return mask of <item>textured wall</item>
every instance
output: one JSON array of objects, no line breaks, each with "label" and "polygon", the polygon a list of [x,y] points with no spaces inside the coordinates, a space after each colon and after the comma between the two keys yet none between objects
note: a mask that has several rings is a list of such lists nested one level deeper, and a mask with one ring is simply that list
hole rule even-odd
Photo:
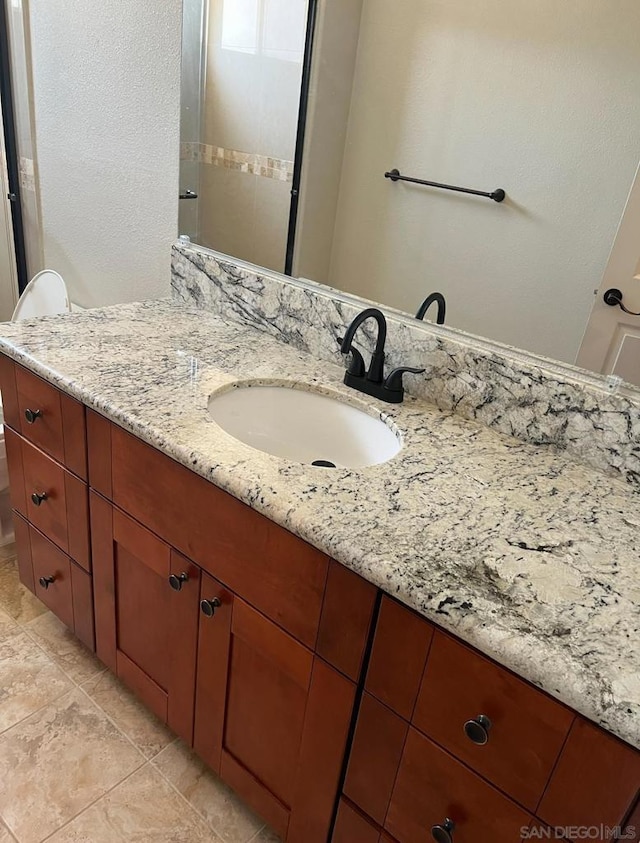
[{"label": "textured wall", "polygon": [[87,307],[165,295],[169,289],[169,250],[177,232],[178,199],[181,0],[156,0],[152,3],[81,0],[30,0],[35,119],[45,265],[59,271],[67,281],[72,299]]},{"label": "textured wall", "polygon": [[[444,0],[405,0],[401,15],[385,0],[365,0],[330,275],[314,279],[413,312],[427,293],[439,288],[448,296],[450,325],[556,358],[574,361],[640,156],[640,110],[638,104],[640,5],[636,0]],[[501,205],[482,199],[385,181],[382,174],[393,166],[412,176],[487,190],[503,187],[510,198]]]}]

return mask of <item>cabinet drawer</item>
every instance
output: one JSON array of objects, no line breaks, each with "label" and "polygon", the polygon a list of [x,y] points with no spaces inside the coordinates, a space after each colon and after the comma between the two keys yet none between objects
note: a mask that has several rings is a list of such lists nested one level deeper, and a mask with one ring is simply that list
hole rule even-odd
[{"label": "cabinet drawer", "polygon": [[338,811],[336,823],[332,837],[331,843],[379,843],[379,830],[364,817],[346,801],[342,798]]},{"label": "cabinet drawer", "polygon": [[88,490],[86,484],[41,451],[7,428],[5,434],[11,486],[12,503],[15,509],[86,570],[90,570],[88,522]]},{"label": "cabinet drawer", "polygon": [[14,513],[20,579],[66,626],[70,628],[87,647],[94,650],[94,627],[92,586],[91,577],[82,569],[76,565],[57,547],[18,514]]},{"label": "cabinet drawer", "polygon": [[366,688],[374,696],[406,720],[411,720],[433,634],[433,626],[418,615],[385,595],[382,601],[366,681]]},{"label": "cabinet drawer", "polygon": [[538,811],[539,816],[552,826],[619,826],[626,820],[640,794],[640,752],[581,718],[576,718],[550,783],[544,795]]},{"label": "cabinet drawer", "polygon": [[74,629],[72,588],[71,579],[71,564],[69,557],[30,525],[29,532],[34,579],[35,595],[68,627]]},{"label": "cabinet drawer", "polygon": [[[327,556],[170,458],[95,414],[89,413],[89,450],[91,486],[114,501],[118,506],[199,565],[214,577],[312,649],[316,644],[329,561]],[[107,456],[111,454],[109,474]]]},{"label": "cabinet drawer", "polygon": [[0,356],[0,384],[2,388],[5,422],[28,440],[65,465],[71,471],[86,480],[87,472],[85,410],[82,404],[4,356]]},{"label": "cabinet drawer", "polygon": [[458,843],[512,843],[519,840],[531,819],[526,812],[435,744],[411,727],[408,735],[385,824],[386,830],[400,843],[426,843],[434,826],[446,827],[447,821],[453,822],[453,839]]},{"label": "cabinet drawer", "polygon": [[344,785],[344,793],[355,805],[381,826],[384,822],[401,758],[409,724],[373,697],[365,692],[360,707]]},{"label": "cabinet drawer", "polygon": [[[572,712],[514,675],[445,634],[436,630],[414,713],[412,724],[529,809],[535,810],[574,719]],[[477,725],[478,719],[488,718],[486,728]]]}]

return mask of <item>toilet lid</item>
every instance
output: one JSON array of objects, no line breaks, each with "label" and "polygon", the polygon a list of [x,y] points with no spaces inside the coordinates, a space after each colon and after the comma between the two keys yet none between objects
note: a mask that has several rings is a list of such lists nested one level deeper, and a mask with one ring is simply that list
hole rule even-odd
[{"label": "toilet lid", "polygon": [[12,317],[12,322],[46,315],[53,315],[70,311],[67,289],[63,279],[58,273],[52,270],[43,270],[34,276],[25,289],[19,300]]}]

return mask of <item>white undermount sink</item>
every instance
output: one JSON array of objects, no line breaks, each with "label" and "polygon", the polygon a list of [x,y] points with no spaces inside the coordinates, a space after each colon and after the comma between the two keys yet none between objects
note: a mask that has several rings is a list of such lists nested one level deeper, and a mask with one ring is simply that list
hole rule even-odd
[{"label": "white undermount sink", "polygon": [[207,409],[214,421],[229,434],[244,443],[264,452],[296,462],[334,467],[360,467],[382,463],[392,458],[402,447],[400,439],[384,421],[356,407],[320,393],[286,386],[240,384],[234,388],[212,395]]}]

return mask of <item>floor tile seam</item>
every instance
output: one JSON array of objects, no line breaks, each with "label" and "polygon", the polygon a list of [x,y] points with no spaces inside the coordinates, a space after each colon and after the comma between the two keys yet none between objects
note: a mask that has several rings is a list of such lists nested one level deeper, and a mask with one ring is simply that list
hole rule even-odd
[{"label": "floor tile seam", "polygon": [[136,744],[124,731],[110,714],[95,700],[88,693],[81,685],[77,685],[76,687],[86,698],[111,724],[122,737],[133,747],[146,764],[149,760],[144,754],[140,748]]},{"label": "floor tile seam", "polygon": [[[0,729],[0,744],[12,729],[18,726],[59,700],[65,695],[72,692],[75,689],[73,687],[63,689],[53,697],[46,702],[15,722],[10,726],[5,729]],[[0,819],[4,819],[0,812]]]},{"label": "floor tile seam", "polygon": [[69,825],[84,813],[88,811],[103,799],[123,784],[130,778],[142,770],[145,766],[149,766],[147,761],[138,766],[117,782],[112,786],[106,790],[75,814],[68,820],[45,837],[40,840],[39,843],[45,843]]},{"label": "floor tile seam", "polygon": [[[212,826],[204,814],[194,805],[186,797],[158,766],[156,762],[158,757],[162,753],[158,753],[150,762],[153,767],[170,787],[180,798],[205,824],[212,832],[219,843],[226,843]],[[249,843],[249,841],[243,841],[243,843]],[[163,751],[169,748],[165,747]],[[171,746],[172,744],[167,745]]]},{"label": "floor tile seam", "polygon": [[15,841],[15,843],[18,843],[18,839],[15,835],[12,830],[4,819],[0,816],[0,821],[9,834],[10,837],[12,841]]},{"label": "floor tile seam", "polygon": [[[68,670],[62,664],[58,662],[39,640],[35,633],[30,630],[25,626],[23,628],[25,633],[53,663],[76,687],[80,688],[83,684],[108,670],[107,666],[103,666],[100,670],[90,676],[85,677],[80,681],[74,678]],[[87,653],[92,653],[89,649]]]}]

